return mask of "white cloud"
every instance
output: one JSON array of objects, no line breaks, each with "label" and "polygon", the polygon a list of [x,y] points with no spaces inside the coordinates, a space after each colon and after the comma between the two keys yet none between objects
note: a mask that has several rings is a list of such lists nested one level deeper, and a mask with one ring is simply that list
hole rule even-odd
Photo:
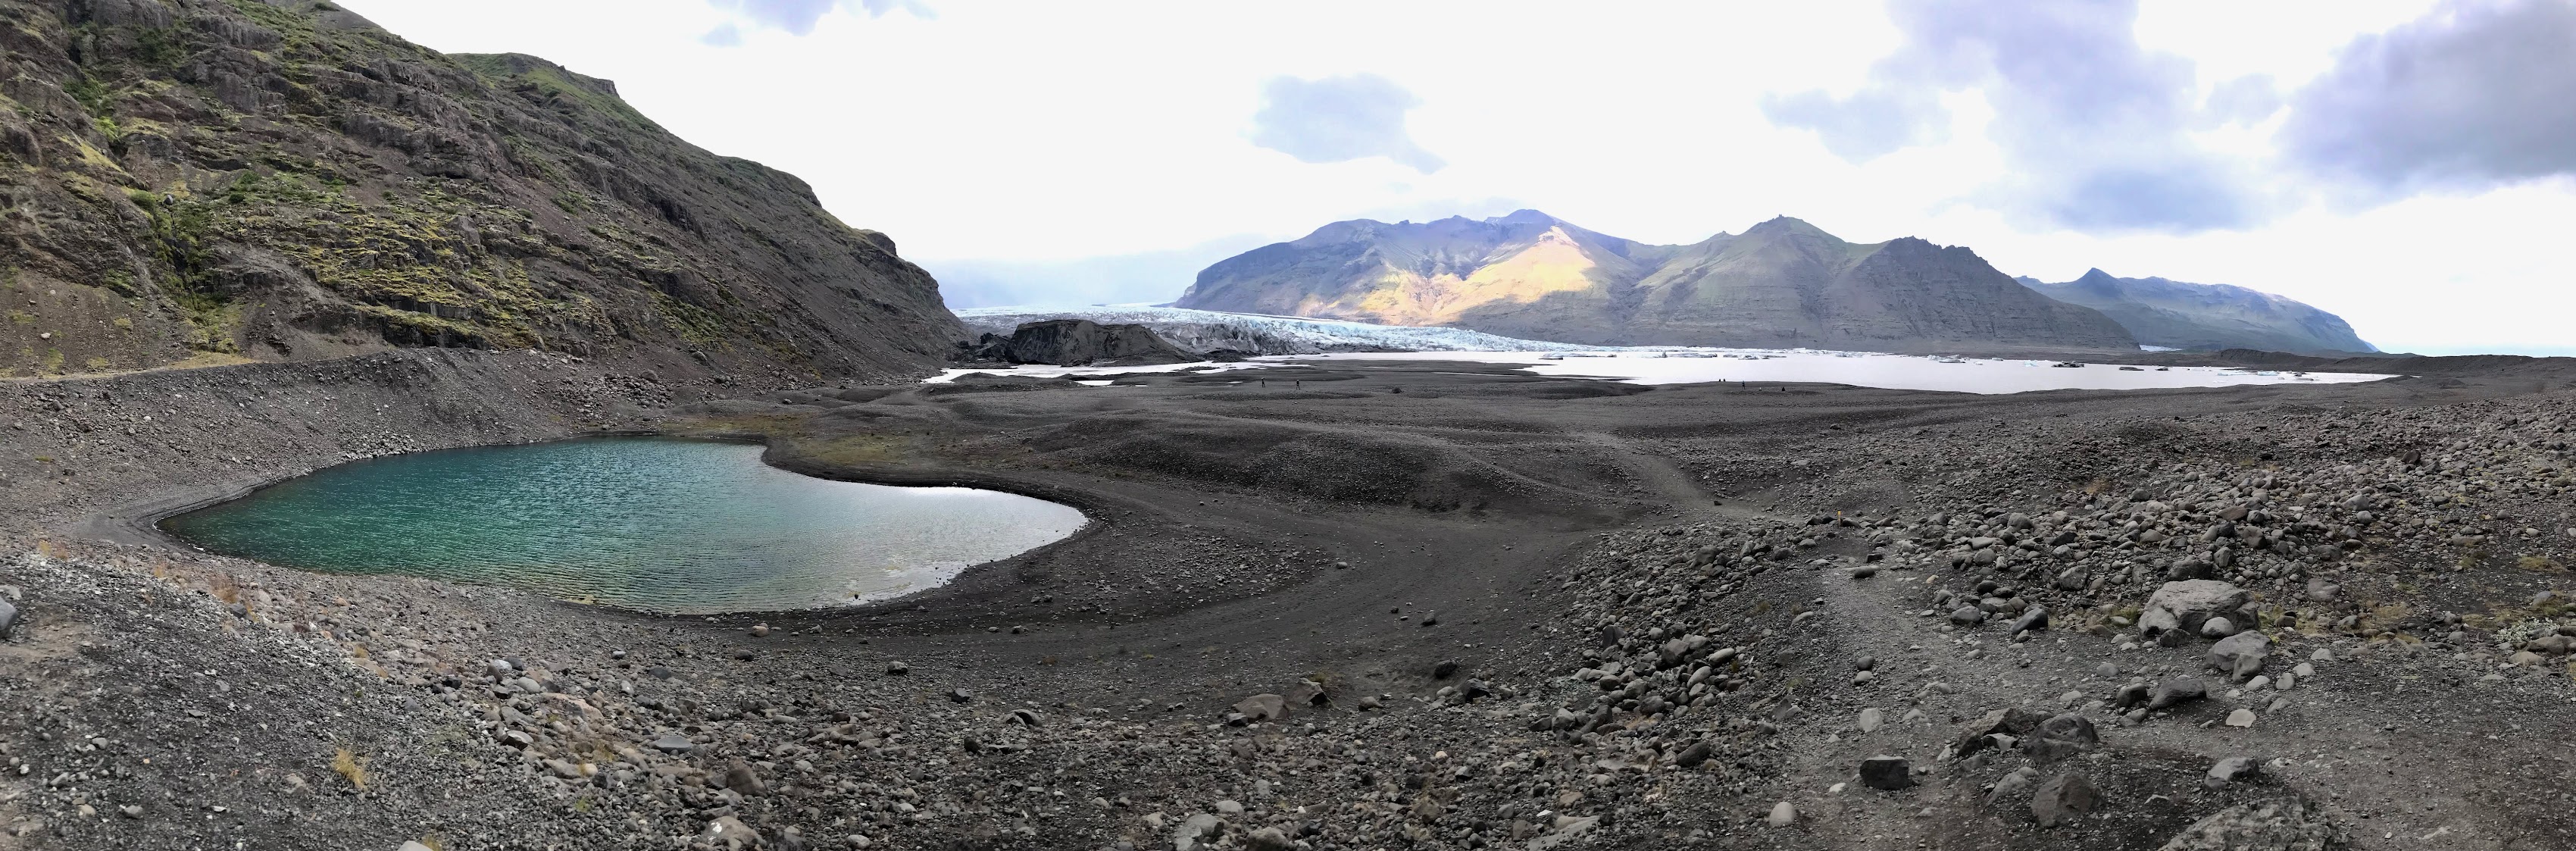
[{"label": "white cloud", "polygon": [[[1907,38],[1902,48],[1875,64],[1869,84],[1846,98],[1810,91],[1765,99],[1765,114],[1783,126],[1814,130],[1829,150],[1859,163],[1901,148],[1943,142],[1946,117],[1936,101],[1941,92],[1977,88],[1995,111],[1986,134],[2010,156],[2014,168],[1975,194],[1983,202],[2037,225],[2096,231],[2165,230],[2190,231],[2249,225],[2264,216],[2265,195],[2248,165],[2208,150],[2188,131],[2204,122],[2193,64],[2179,55],[2144,48],[2135,35],[2136,1],[2031,3],[2026,0],[1894,0],[1889,11]],[[2252,100],[2241,84],[2214,101],[2234,119]]]},{"label": "white cloud", "polygon": [[712,6],[731,12],[752,24],[780,29],[797,36],[810,35],[824,17],[835,11],[846,10],[872,17],[881,17],[895,11],[902,11],[920,18],[934,17],[930,8],[919,0],[708,0]]},{"label": "white cloud", "polygon": [[2361,38],[2341,53],[2336,67],[2296,93],[2289,123],[2283,130],[2291,157],[2331,178],[2361,182],[2393,194],[2435,186],[2479,188],[2576,173],[2576,58],[2576,4],[2558,0],[2462,0],[2386,33]]},{"label": "white cloud", "polygon": [[1866,162],[1906,148],[1947,142],[1948,113],[1939,104],[1939,93],[1923,87],[1903,86],[1875,86],[1839,99],[1817,89],[1789,95],[1766,94],[1761,102],[1764,115],[1778,125],[1815,130],[1826,149],[1852,162]]},{"label": "white cloud", "polygon": [[1263,106],[1253,117],[1252,143],[1286,153],[1306,163],[1335,163],[1380,156],[1426,174],[1442,169],[1446,162],[1417,145],[1406,130],[1406,113],[1422,101],[1394,82],[1376,74],[1355,74],[1307,80],[1289,76],[1274,77],[1263,85]]}]

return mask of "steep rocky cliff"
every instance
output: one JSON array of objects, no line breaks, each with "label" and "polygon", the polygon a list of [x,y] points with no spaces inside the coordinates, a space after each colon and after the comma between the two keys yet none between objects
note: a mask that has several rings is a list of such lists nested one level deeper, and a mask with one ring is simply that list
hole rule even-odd
[{"label": "steep rocky cliff", "polygon": [[734,372],[880,374],[934,364],[962,329],[942,307],[930,276],[897,256],[891,239],[837,222],[798,178],[743,160],[713,155],[671,135],[622,101],[612,84],[521,55],[448,56],[411,44],[332,4],[313,0],[1,0],[0,65],[0,234],[0,375],[140,369],[198,356],[302,360],[397,347],[533,348]]},{"label": "steep rocky cliff", "polygon": [[976,346],[960,351],[954,359],[961,362],[993,362],[1015,364],[1130,366],[1195,362],[1204,359],[1187,352],[1142,324],[1101,324],[1083,319],[1058,319],[1021,323],[1010,334],[984,333]]},{"label": "steep rocky cliff", "polygon": [[1516,337],[1591,344],[1835,347],[1903,351],[1970,345],[2134,348],[2128,333],[2097,311],[2037,296],[1969,251],[1910,238],[1875,244],[1850,244],[1795,218],[1774,218],[1739,235],[1721,234],[1688,246],[1648,245],[1593,232],[1528,209],[1504,217],[1393,224],[1362,220],[1333,223],[1297,241],[1263,247],[1208,267],[1177,303],[1177,307],[1414,325],[1454,326]]},{"label": "steep rocky cliff", "polygon": [[2055,299],[2100,310],[2132,333],[2142,344],[2193,350],[2216,351],[2235,348],[2303,354],[2369,353],[2378,351],[2339,316],[2292,299],[2237,286],[2187,283],[2157,277],[2120,279],[2095,268],[2072,282],[2046,283],[2026,277],[2017,279],[2027,287]]}]

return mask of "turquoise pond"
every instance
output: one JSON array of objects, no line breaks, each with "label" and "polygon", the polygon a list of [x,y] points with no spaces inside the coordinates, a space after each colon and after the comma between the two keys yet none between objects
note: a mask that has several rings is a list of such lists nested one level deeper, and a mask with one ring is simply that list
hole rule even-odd
[{"label": "turquoise pond", "polygon": [[317,572],[403,575],[525,589],[567,599],[656,612],[697,613],[815,608],[885,598],[941,584],[968,566],[1011,556],[1069,536],[1087,522],[1079,510],[1009,493],[958,487],[896,487],[816,479],[764,465],[759,445],[666,438],[592,438],[548,443],[421,452],[342,464],[162,521],[161,528],[204,549]]}]

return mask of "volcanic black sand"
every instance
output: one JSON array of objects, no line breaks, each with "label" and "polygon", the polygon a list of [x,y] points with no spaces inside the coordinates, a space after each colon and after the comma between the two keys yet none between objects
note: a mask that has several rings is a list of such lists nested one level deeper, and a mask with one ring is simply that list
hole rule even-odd
[{"label": "volcanic black sand", "polygon": [[[2575,733],[2563,611],[2576,534],[2568,497],[2569,364],[2514,359],[2407,361],[2419,375],[2371,384],[1975,396],[1805,385],[1637,387],[1442,361],[1130,376],[1107,388],[1034,378],[778,391],[726,402],[556,356],[407,353],[315,366],[253,366],[0,386],[11,638],[0,646],[0,848],[1011,848],[2564,848],[2575,842],[2561,743]],[[147,527],[174,508],[358,454],[556,437],[605,429],[761,436],[773,464],[819,476],[1001,488],[1079,506],[1094,522],[1079,535],[905,599],[834,611],[671,618],[406,579],[314,575],[189,551]]]}]

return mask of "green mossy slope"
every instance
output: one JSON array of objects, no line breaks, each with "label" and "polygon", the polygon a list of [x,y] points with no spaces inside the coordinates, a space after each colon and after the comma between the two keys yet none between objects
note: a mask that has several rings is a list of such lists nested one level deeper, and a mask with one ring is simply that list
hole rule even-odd
[{"label": "green mossy slope", "polygon": [[743,372],[878,374],[930,365],[961,333],[926,273],[895,255],[891,239],[839,223],[798,178],[743,160],[713,155],[674,137],[620,99],[614,86],[520,54],[447,56],[409,43],[332,4],[310,0],[0,0],[0,245],[0,297],[22,321],[0,322],[0,376],[152,367],[212,351],[269,360],[306,359],[409,346],[535,348]]}]

